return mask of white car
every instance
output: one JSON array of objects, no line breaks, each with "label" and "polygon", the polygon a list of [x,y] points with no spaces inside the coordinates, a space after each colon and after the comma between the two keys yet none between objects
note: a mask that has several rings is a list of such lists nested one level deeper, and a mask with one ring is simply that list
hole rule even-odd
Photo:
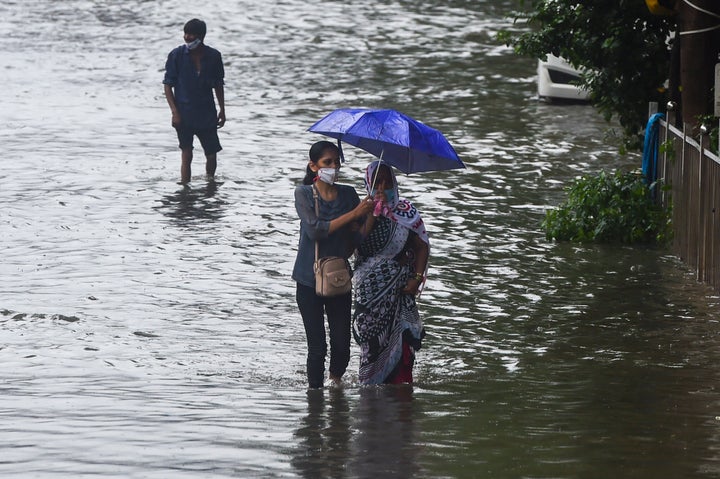
[{"label": "white car", "polygon": [[589,101],[589,92],[579,87],[573,83],[579,79],[580,73],[563,59],[553,55],[547,54],[547,61],[538,60],[538,65],[537,69],[538,77],[538,96],[543,99],[573,101]]}]

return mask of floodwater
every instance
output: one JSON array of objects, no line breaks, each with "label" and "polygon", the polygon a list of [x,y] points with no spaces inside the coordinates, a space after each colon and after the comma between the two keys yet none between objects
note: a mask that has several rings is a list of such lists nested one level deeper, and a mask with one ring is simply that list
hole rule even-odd
[{"label": "floodwater", "polygon": [[[540,226],[545,210],[564,199],[563,186],[577,175],[639,166],[638,156],[619,157],[606,123],[589,106],[545,104],[535,98],[534,61],[516,56],[493,39],[500,29],[513,28],[511,0],[477,1],[208,1],[191,10],[185,2],[128,0],[6,1],[0,8],[3,29],[0,196],[0,466],[1,477],[73,477],[171,478],[272,477],[580,478],[717,477],[720,472],[720,334],[718,297],[672,256],[660,249],[547,243]],[[292,189],[302,179],[307,149],[318,137],[305,130],[330,110],[346,106],[397,108],[447,133],[468,169],[399,177],[401,193],[418,203],[433,238],[430,277],[419,304],[428,332],[412,388],[359,388],[355,348],[344,390],[306,391],[304,336],[290,276],[298,236]],[[195,16],[208,21],[207,43],[224,52],[228,124],[222,130],[217,180],[205,180],[202,155],[195,160],[191,188],[179,187],[179,155],[161,85],[165,55],[182,40],[182,23]],[[343,181],[359,187],[368,154],[347,146]]]}]

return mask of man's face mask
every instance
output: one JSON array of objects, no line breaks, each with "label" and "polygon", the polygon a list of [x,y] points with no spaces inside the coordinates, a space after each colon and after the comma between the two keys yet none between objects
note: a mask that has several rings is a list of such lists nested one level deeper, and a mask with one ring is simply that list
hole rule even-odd
[{"label": "man's face mask", "polygon": [[196,48],[201,44],[202,40],[198,38],[191,42],[185,44],[189,50],[192,50]]}]

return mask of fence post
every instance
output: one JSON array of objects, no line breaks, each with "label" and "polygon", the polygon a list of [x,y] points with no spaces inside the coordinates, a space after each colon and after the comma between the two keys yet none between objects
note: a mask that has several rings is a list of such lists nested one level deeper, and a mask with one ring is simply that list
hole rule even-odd
[{"label": "fence post", "polygon": [[658,112],[658,102],[649,102],[648,109],[648,119],[654,114]]},{"label": "fence post", "polygon": [[697,277],[698,281],[704,282],[706,278],[706,249],[707,227],[707,221],[706,212],[704,207],[706,203],[705,199],[708,192],[704,191],[703,184],[705,170],[704,151],[705,136],[707,132],[707,127],[701,124],[699,139],[699,153],[698,176],[698,218],[699,224],[698,232],[697,265]]},{"label": "fence post", "polygon": [[[720,53],[718,53],[718,63],[716,63],[714,70],[714,116],[720,117]],[[718,135],[718,152],[720,155],[720,133]],[[718,126],[719,132],[720,132],[720,120],[719,118]]]},{"label": "fence post", "polygon": [[[667,186],[671,183],[667,178],[668,170],[668,145],[670,144],[669,133],[669,125],[675,121],[675,103],[669,100],[666,105],[665,131],[664,140],[665,148],[663,148],[663,185],[661,197],[663,206],[668,207],[668,198],[669,194]],[[672,143],[673,149],[673,153],[675,153],[675,142],[673,139]]]}]

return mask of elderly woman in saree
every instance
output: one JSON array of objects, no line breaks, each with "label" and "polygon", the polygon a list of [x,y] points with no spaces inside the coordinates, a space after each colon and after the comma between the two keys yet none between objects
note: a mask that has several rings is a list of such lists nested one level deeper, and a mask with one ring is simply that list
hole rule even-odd
[{"label": "elderly woman in saree", "polygon": [[375,201],[374,213],[368,217],[363,228],[365,237],[356,252],[356,260],[353,280],[355,297],[353,324],[353,334],[361,349],[359,376],[360,383],[366,385],[412,383],[412,371],[416,350],[420,349],[424,331],[416,302],[416,296],[424,283],[429,253],[429,239],[419,212],[408,200],[399,197],[397,182],[391,166],[376,160],[367,167],[365,182],[368,193]]}]

